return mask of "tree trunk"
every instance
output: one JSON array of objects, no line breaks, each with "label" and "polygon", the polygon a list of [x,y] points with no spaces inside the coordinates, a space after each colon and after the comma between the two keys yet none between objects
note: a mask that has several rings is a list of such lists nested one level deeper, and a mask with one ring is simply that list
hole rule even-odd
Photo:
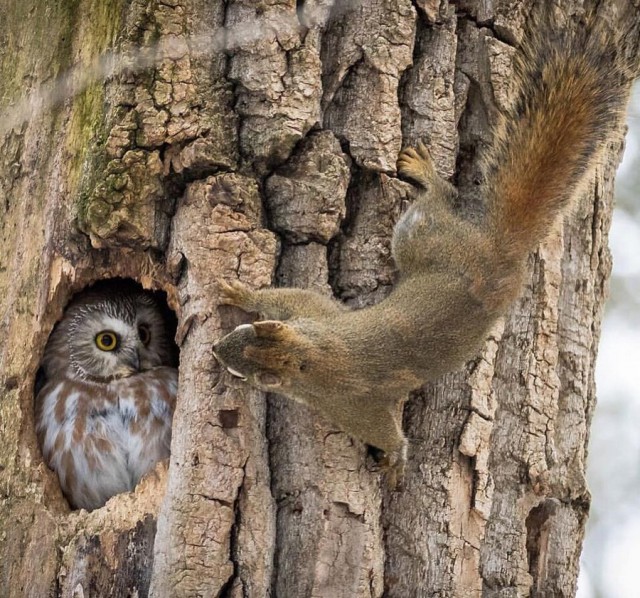
[{"label": "tree trunk", "polygon": [[[348,2],[276,0],[86,0],[45,2],[0,0],[0,211],[0,339],[0,556],[4,596],[215,596],[244,597],[571,596],[575,593],[579,557],[589,502],[584,473],[589,426],[595,402],[593,375],[609,256],[606,246],[614,172],[622,147],[621,137],[611,142],[594,179],[574,213],[530,259],[530,273],[521,298],[487,341],[482,357],[416,392],[405,409],[405,429],[410,442],[406,487],[400,492],[387,492],[362,445],[304,406],[256,391],[220,371],[211,352],[212,343],[244,319],[240,311],[217,305],[216,279],[240,279],[257,287],[275,284],[316,288],[358,307],[378,301],[389,292],[395,275],[389,252],[392,227],[410,197],[410,186],[395,178],[395,160],[401,146],[425,140],[440,170],[472,198],[478,174],[477,151],[488,142],[497,111],[508,101],[512,57],[522,36],[531,1],[358,0]],[[43,463],[34,432],[33,395],[35,376],[49,334],[73,294],[98,279],[123,276],[165,292],[178,320],[180,379],[169,469],[160,466],[131,494],[118,495],[92,513],[70,510],[51,471]],[[561,9],[570,15],[581,2],[566,0]],[[112,59],[95,62],[108,49]]]}]

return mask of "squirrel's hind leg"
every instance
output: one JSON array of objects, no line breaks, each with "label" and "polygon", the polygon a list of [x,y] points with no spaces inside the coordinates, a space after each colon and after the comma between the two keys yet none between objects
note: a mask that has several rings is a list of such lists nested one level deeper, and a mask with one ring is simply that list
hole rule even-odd
[{"label": "squirrel's hind leg", "polygon": [[394,229],[392,240],[392,253],[397,266],[403,276],[436,271],[457,273],[466,271],[470,266],[469,256],[474,256],[489,242],[487,235],[470,220],[465,220],[457,207],[457,190],[453,185],[437,174],[428,150],[422,143],[415,148],[406,148],[400,153],[397,164],[399,174],[410,179],[422,190],[417,193],[415,199],[398,221]]}]

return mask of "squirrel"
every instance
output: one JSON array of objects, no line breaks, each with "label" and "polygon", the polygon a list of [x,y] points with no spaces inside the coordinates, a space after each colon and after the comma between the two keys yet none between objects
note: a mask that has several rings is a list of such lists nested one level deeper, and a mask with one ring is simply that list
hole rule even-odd
[{"label": "squirrel", "polygon": [[425,145],[402,150],[397,161],[398,174],[410,180],[418,190],[415,200],[393,228],[392,251],[399,277],[389,296],[374,306],[356,310],[308,290],[285,288],[253,290],[238,281],[220,282],[220,301],[267,319],[239,326],[213,345],[214,356],[232,374],[265,391],[278,393],[317,409],[348,434],[384,452],[389,484],[393,487],[403,479],[408,444],[402,429],[403,408],[409,392],[449,371],[455,370],[479,353],[491,327],[519,295],[529,253],[537,247],[571,203],[588,178],[598,154],[624,112],[635,67],[619,51],[622,34],[595,17],[586,17],[582,27],[568,28],[536,20],[516,62],[515,99],[494,128],[493,141],[482,163],[484,207],[480,220],[467,218],[456,209],[458,190],[438,175]]}]

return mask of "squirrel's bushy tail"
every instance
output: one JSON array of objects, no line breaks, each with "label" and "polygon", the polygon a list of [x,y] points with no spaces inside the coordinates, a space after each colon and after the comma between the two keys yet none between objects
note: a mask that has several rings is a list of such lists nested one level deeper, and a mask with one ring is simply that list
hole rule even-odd
[{"label": "squirrel's bushy tail", "polygon": [[549,15],[536,19],[517,65],[517,97],[497,128],[494,141],[485,163],[485,178],[488,184],[487,211],[489,229],[495,231],[498,248],[508,256],[521,256],[535,247],[548,233],[558,214],[562,212],[575,194],[592,166],[597,153],[617,126],[626,106],[636,59],[622,53],[629,50],[624,33],[615,33],[607,22],[594,16],[586,18],[586,23],[573,29],[553,23]]}]

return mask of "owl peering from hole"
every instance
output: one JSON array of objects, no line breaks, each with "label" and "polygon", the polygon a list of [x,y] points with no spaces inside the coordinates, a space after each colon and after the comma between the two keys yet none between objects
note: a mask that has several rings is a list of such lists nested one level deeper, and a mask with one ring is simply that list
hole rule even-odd
[{"label": "owl peering from hole", "polygon": [[37,393],[35,403],[36,430],[45,461],[58,475],[63,492],[73,507],[90,510],[100,507],[115,494],[133,490],[141,477],[159,461],[169,456],[172,420],[177,389],[177,370],[173,366],[173,347],[163,315],[153,296],[138,289],[114,289],[103,292],[88,291],[74,299],[50,336],[41,365],[44,383]]}]

